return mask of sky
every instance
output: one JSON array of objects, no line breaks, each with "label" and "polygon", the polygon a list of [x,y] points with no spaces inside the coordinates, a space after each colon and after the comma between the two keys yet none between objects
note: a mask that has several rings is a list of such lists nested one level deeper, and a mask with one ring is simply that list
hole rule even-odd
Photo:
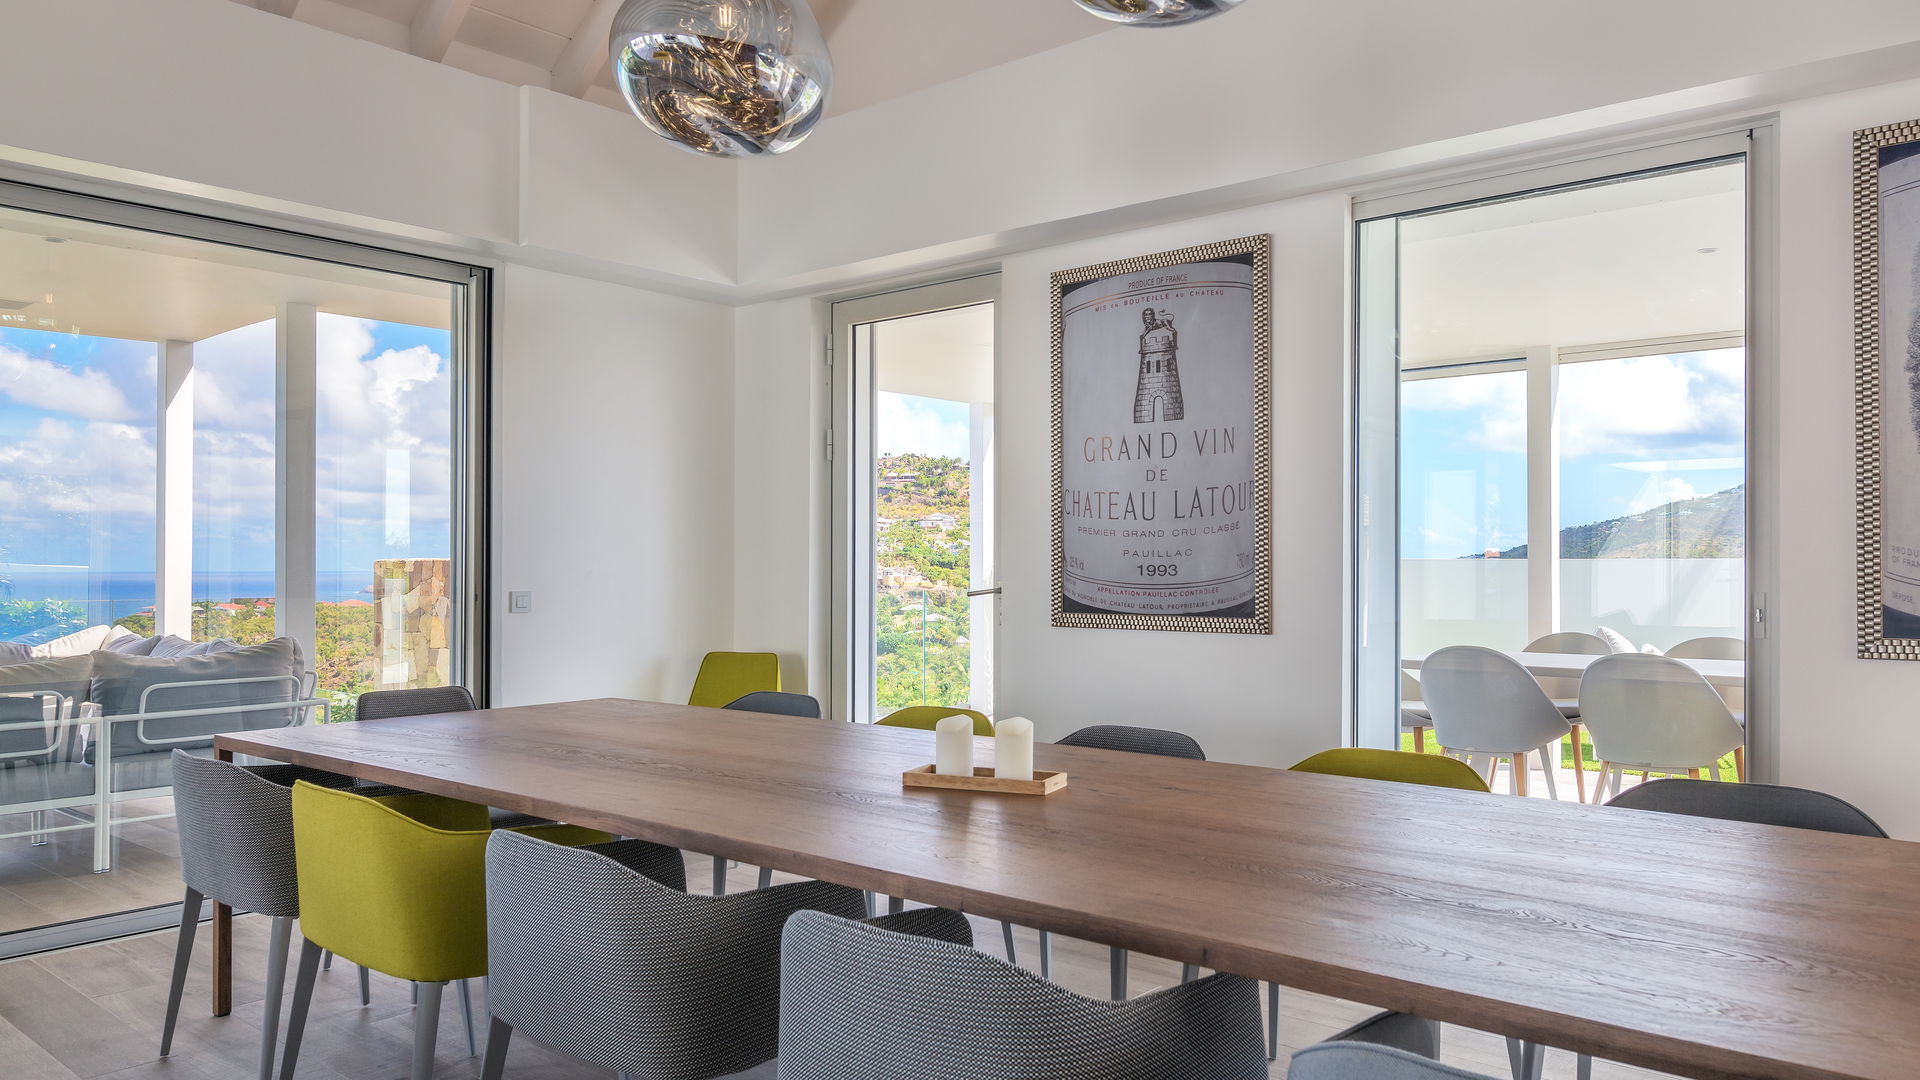
[{"label": "sky", "polygon": [[[11,564],[87,565],[100,572],[151,572],[154,562],[155,438],[157,347],[152,344],[0,326],[0,558]],[[449,554],[451,392],[448,331],[320,314],[318,321],[319,569],[369,573],[374,559]],[[274,564],[274,324],[268,320],[196,343],[194,358],[194,569],[203,572],[271,570]]]},{"label": "sky", "polygon": [[878,390],[875,403],[876,444],[883,455],[909,453],[956,458],[962,461],[970,460],[970,407],[967,403]]},{"label": "sky", "polygon": [[[1572,526],[1632,514],[1676,500],[1723,491],[1744,482],[1744,355],[1739,349],[1562,364],[1559,395],[1561,525]],[[1406,558],[1457,558],[1527,542],[1526,375],[1516,370],[1402,383],[1402,556]]]}]

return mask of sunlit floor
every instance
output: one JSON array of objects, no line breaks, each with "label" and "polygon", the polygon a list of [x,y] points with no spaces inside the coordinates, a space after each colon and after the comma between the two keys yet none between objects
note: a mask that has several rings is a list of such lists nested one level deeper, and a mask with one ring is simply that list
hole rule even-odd
[{"label": "sunlit floor", "polygon": [[[160,1062],[157,1050],[174,934],[168,931],[0,962],[0,1076],[10,1080],[72,1080],[82,1078],[205,1080],[248,1080],[256,1069],[264,982],[267,921],[249,916],[236,919],[235,1006],[230,1018],[209,1017],[209,934],[200,934],[173,1057]],[[342,962],[321,977],[298,1070],[301,1080],[386,1080],[406,1075],[411,1058],[412,1015],[405,983],[375,975],[372,1007],[359,1006],[354,968]],[[1323,1037],[1373,1012],[1365,1006],[1291,990],[1282,992],[1282,1054],[1271,1075],[1282,1078],[1290,1050]],[[1104,996],[1108,978],[1106,947],[1067,939],[1055,939],[1054,979],[1083,994]],[[522,1038],[514,1042],[507,1075],[525,1080],[604,1077],[608,1074]],[[1494,1076],[1508,1075],[1503,1039],[1450,1027],[1442,1038],[1445,1061]],[[453,1078],[477,1077],[479,1061],[468,1054],[456,1000],[450,993],[443,1006],[437,1075]],[[1142,994],[1178,981],[1179,965],[1136,954],[1130,963],[1131,993]],[[998,924],[976,919],[976,939],[981,948],[1000,956],[1004,950]],[[1573,1077],[1574,1056],[1555,1050],[1548,1057],[1546,1076],[1558,1080]],[[1037,966],[1037,935],[1021,929],[1015,947],[1024,965]],[[1594,1075],[1612,1080],[1659,1075],[1602,1062]],[[709,879],[707,859],[690,855],[688,878],[700,889]],[[752,888],[754,870],[737,867],[730,876],[730,889]]]},{"label": "sunlit floor", "polygon": [[[89,828],[48,834],[47,843],[36,846],[23,837],[0,840],[0,933],[177,902],[183,894],[178,865],[179,847],[172,817],[115,825],[110,872],[93,874],[93,831]],[[171,798],[119,803],[115,813],[125,818],[171,813]],[[31,823],[25,814],[0,817],[5,832],[28,828]],[[79,825],[80,819],[50,813],[48,825]]]}]

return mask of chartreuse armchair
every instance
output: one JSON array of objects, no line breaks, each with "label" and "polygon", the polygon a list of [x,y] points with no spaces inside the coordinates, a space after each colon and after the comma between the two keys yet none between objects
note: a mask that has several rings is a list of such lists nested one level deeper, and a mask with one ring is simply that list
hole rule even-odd
[{"label": "chartreuse armchair", "polygon": [[950,716],[963,715],[972,719],[976,736],[992,737],[994,733],[993,724],[986,715],[971,709],[943,706],[922,705],[904,707],[877,721],[878,726],[900,727],[932,731],[940,720]]},{"label": "chartreuse armchair", "polygon": [[[426,1080],[432,1073],[442,987],[448,983],[487,975],[485,853],[491,830],[487,807],[418,792],[374,797],[300,782],[293,787],[292,811],[303,942],[280,1079],[293,1076],[322,950],[417,985],[413,1080]],[[578,845],[610,841],[604,832],[565,825],[533,825],[518,830],[559,844]]]},{"label": "chartreuse armchair", "polygon": [[769,652],[709,652],[703,659],[688,702],[693,706],[721,708],[748,694],[760,691],[779,691],[781,684],[778,654]]},{"label": "chartreuse armchair", "polygon": [[1292,771],[1326,774],[1428,786],[1487,792],[1490,787],[1476,770],[1463,761],[1447,756],[1395,750],[1364,748],[1343,748],[1320,752],[1294,765]]}]

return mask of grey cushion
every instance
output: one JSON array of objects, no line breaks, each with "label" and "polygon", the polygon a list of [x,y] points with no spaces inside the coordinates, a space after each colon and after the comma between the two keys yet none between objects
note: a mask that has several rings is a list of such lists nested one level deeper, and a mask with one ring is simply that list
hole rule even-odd
[{"label": "grey cushion", "polygon": [[134,635],[110,640],[105,645],[103,650],[127,655],[144,656],[150,655],[162,639],[158,636],[148,637]]},{"label": "grey cushion", "polygon": [[90,767],[72,762],[48,762],[8,764],[0,763],[0,807],[50,800],[93,795],[94,770]]},{"label": "grey cushion", "polygon": [[63,730],[54,711],[57,707],[43,698],[29,697],[0,697],[0,766],[52,762],[58,755],[60,734]]},{"label": "grey cushion", "polygon": [[94,653],[82,653],[50,659],[40,659],[27,662],[0,666],[0,693],[43,690],[65,694],[75,701],[86,700],[94,665]]},{"label": "grey cushion", "polygon": [[17,642],[6,641],[0,643],[0,666],[4,666],[29,662],[34,659],[30,647]]},{"label": "grey cushion", "polygon": [[[305,668],[298,647],[290,638],[277,638],[265,643],[216,654],[174,658],[129,656],[108,652],[97,653],[88,698],[108,717],[139,713],[143,691],[158,684],[223,680],[269,676],[301,677]],[[296,710],[261,710],[237,714],[193,715],[112,725],[114,753],[157,752],[211,745],[211,736],[220,732],[290,726],[295,719]],[[203,688],[185,687],[155,691],[148,703],[148,711],[176,711],[284,701],[297,697],[297,682],[280,681],[237,685],[211,685]]]},{"label": "grey cushion", "polygon": [[236,642],[226,639],[204,642],[192,642],[174,635],[166,635],[156,639],[145,655],[157,658],[174,658],[209,655],[236,650],[243,647]]}]

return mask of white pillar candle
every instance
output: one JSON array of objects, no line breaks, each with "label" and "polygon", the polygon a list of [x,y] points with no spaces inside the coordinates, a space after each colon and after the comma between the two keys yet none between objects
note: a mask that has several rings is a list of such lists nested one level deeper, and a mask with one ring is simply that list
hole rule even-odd
[{"label": "white pillar candle", "polygon": [[1025,717],[1013,717],[998,722],[995,726],[995,774],[997,778],[1029,781],[1033,779],[1033,724]]},{"label": "white pillar candle", "polygon": [[942,775],[973,776],[973,719],[964,715],[955,715],[940,719],[936,726],[936,752],[935,773]]}]

